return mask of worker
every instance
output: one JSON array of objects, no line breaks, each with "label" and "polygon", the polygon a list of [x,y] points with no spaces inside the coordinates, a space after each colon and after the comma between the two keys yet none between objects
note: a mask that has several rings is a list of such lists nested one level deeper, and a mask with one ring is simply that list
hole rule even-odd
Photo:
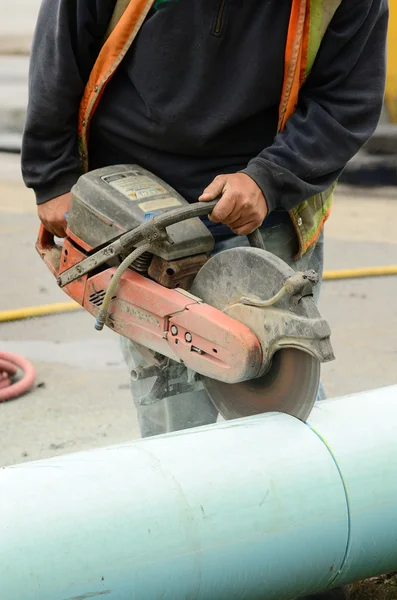
[{"label": "worker", "polygon": [[[135,162],[167,181],[190,202],[220,199],[206,223],[216,239],[215,252],[247,243],[246,235],[259,226],[267,248],[298,270],[314,269],[321,275],[323,263],[323,225],[330,212],[333,187],[346,164],[372,135],[380,118],[385,84],[385,53],[388,17],[387,0],[194,0],[130,0],[127,27],[119,21],[105,43],[117,0],[43,0],[33,43],[30,67],[29,100],[22,152],[22,167],[25,184],[35,190],[39,217],[50,232],[64,237],[72,187],[84,169]],[[153,379],[131,383],[142,434],[146,436],[215,422],[218,414],[198,380],[190,385],[190,392],[174,393],[188,388],[188,374],[185,368],[173,363],[168,371],[174,390],[151,406],[141,402],[153,384]],[[139,351],[123,338],[123,352],[130,367],[145,362]],[[122,61],[120,50],[129,47]],[[110,64],[112,76],[105,79]]]},{"label": "worker", "polygon": [[[267,248],[297,270],[315,269],[321,276],[323,264],[323,225],[330,212],[334,185],[346,164],[375,131],[381,113],[385,83],[385,52],[388,16],[387,0],[249,0],[130,0],[127,27],[119,20],[109,37],[109,27],[117,0],[43,0],[33,43],[30,67],[29,100],[22,152],[22,167],[25,184],[35,190],[39,217],[50,232],[64,237],[71,190],[83,170],[123,163],[137,163],[165,180],[190,202],[220,199],[206,223],[215,238],[215,252],[248,243],[246,235],[259,226]],[[173,363],[168,371],[174,387],[154,404],[146,406],[143,399],[153,384],[153,379],[131,383],[143,437],[214,422],[218,414],[199,381],[192,382],[185,368]],[[131,342],[122,339],[123,351],[130,368],[146,362]],[[129,48],[121,61],[122,48]]]}]

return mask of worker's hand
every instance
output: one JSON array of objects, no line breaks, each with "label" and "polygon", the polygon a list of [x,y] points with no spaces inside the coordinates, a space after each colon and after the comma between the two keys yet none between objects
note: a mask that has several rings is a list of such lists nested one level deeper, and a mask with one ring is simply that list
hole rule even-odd
[{"label": "worker's hand", "polygon": [[41,204],[37,208],[39,218],[47,230],[54,235],[58,237],[65,237],[67,224],[66,218],[65,214],[69,213],[71,198],[71,193],[67,193]]},{"label": "worker's hand", "polygon": [[241,235],[247,235],[251,233],[262,224],[266,217],[268,212],[266,201],[261,189],[248,175],[241,173],[226,175],[219,175],[214,180],[204,191],[198,201],[207,202],[213,200],[220,196],[221,197],[217,205],[209,217],[212,222],[219,222],[225,224],[235,233]]}]

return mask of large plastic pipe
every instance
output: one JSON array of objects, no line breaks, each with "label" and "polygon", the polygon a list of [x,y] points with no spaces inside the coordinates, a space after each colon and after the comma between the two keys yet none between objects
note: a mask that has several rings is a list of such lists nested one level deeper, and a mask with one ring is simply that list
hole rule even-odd
[{"label": "large plastic pipe", "polygon": [[79,600],[104,597],[114,600],[231,600],[288,599],[397,569],[397,386],[324,403],[315,408],[308,425],[286,415],[265,415],[83,453],[0,469],[0,599],[5,600]]}]

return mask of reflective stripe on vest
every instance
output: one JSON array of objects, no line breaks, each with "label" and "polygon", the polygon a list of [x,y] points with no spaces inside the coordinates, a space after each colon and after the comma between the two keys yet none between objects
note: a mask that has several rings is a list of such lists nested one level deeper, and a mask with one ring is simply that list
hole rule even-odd
[{"label": "reflective stripe on vest", "polygon": [[[283,130],[287,121],[295,111],[298,103],[300,89],[308,76],[314,63],[324,35],[334,15],[342,0],[292,0],[292,5],[285,54],[284,81],[280,103],[278,131]],[[88,170],[88,141],[89,125],[107,84],[114,74],[133,42],[140,28],[144,22],[155,0],[131,0],[126,7],[126,0],[118,0],[106,39],[91,73],[80,106],[78,131],[80,153],[83,171]],[[304,254],[309,247],[316,243],[321,233],[322,228],[330,213],[335,185],[329,189],[306,200],[289,213],[294,225],[299,243],[298,258]]]},{"label": "reflective stripe on vest", "polygon": [[[84,92],[80,107],[78,131],[79,141],[79,148],[83,171],[88,170],[88,136],[90,123],[106,86],[116,71],[132,44],[155,0],[130,0],[128,6],[122,11],[118,22],[104,43],[92,70]],[[118,4],[115,9],[118,10]]]},{"label": "reflective stripe on vest", "polygon": [[[310,73],[324,36],[331,21],[342,0],[293,0],[285,56],[285,71],[283,88],[279,114],[279,131],[283,130],[287,121],[295,111],[298,103],[300,89]],[[317,242],[323,227],[330,214],[336,183],[320,194],[306,200],[289,213],[295,228],[299,243],[298,252],[295,258],[301,257],[311,246]]]}]

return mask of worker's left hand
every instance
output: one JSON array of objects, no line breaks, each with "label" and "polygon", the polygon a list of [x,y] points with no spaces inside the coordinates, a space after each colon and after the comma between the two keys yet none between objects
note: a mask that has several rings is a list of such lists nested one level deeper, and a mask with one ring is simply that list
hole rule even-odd
[{"label": "worker's left hand", "polygon": [[261,225],[267,216],[268,210],[265,198],[261,190],[254,180],[247,175],[242,173],[222,175],[217,176],[211,184],[204,190],[203,194],[199,197],[199,201],[206,202],[220,198],[219,202],[209,217],[212,222],[219,222],[225,224],[235,233],[241,235],[248,235]]}]

